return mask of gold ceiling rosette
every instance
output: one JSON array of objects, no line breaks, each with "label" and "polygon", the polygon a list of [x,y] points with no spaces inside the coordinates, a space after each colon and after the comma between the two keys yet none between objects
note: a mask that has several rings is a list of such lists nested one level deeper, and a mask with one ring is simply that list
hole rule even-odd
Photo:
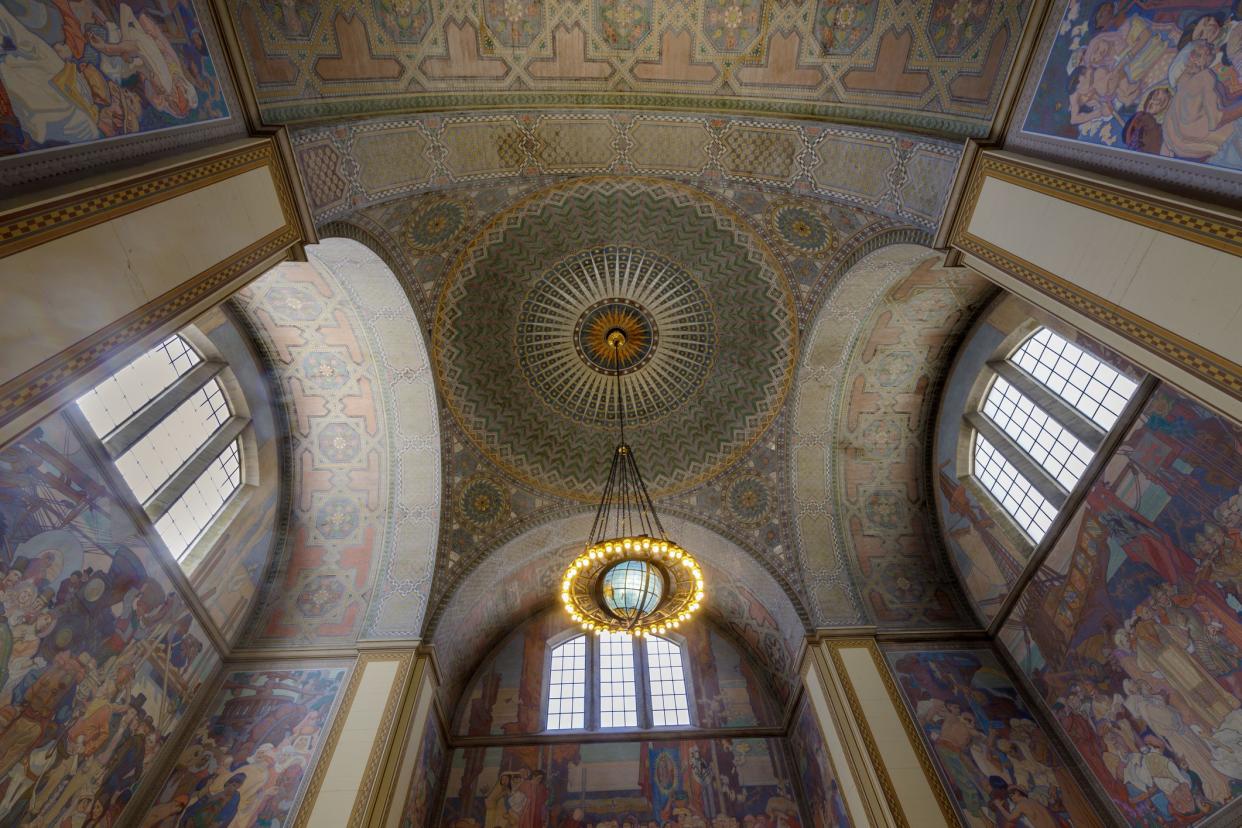
[{"label": "gold ceiling rosette", "polygon": [[644,342],[635,343],[623,312],[606,317],[614,324],[596,335],[611,351],[599,354],[600,360],[612,366],[617,385],[617,404],[620,439],[613,453],[609,473],[585,549],[567,568],[561,583],[561,599],[572,619],[586,630],[599,634],[605,631],[639,636],[663,633],[690,619],[706,596],[703,574],[697,559],[666,536],[625,435],[624,394],[621,386],[622,366]]}]

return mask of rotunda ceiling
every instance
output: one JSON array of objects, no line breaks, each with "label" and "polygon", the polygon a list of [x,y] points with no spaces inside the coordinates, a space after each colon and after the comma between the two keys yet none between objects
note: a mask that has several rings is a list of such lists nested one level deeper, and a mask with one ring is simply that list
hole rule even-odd
[{"label": "rotunda ceiling", "polygon": [[[637,178],[601,177],[575,180],[543,189],[497,215],[464,249],[444,280],[432,332],[433,361],[444,399],[457,424],[480,452],[518,480],[561,497],[589,501],[597,497],[601,466],[616,441],[617,386],[607,333],[620,329],[627,337],[615,364],[622,371],[628,434],[654,496],[684,489],[714,475],[746,452],[779,412],[793,376],[798,327],[793,295],[777,258],[748,221],[705,192],[674,182]],[[824,242],[832,228],[808,214],[788,217],[785,235],[810,245]]]}]

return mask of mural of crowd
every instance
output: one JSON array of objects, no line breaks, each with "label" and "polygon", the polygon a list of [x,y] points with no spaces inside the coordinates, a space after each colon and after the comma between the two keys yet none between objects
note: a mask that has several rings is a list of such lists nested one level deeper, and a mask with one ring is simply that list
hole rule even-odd
[{"label": "mural of crowd", "polygon": [[1027,825],[1042,828],[1084,828],[1101,824],[1066,765],[1062,762],[993,653],[986,649],[921,652],[891,651],[886,655],[900,686],[931,749],[931,753],[965,823],[973,828]]},{"label": "mural of crowd", "polygon": [[0,7],[0,156],[57,146],[81,143],[227,117],[227,104],[192,0],[6,0]]},{"label": "mural of crowd", "polygon": [[402,828],[432,828],[436,814],[435,805],[446,764],[446,747],[438,716],[430,710],[418,754],[416,769],[404,810],[401,823]]},{"label": "mural of crowd", "polygon": [[1148,153],[1242,171],[1242,16],[1236,0],[1069,0],[1024,127],[1026,131],[1131,151]]},{"label": "mural of crowd", "polygon": [[456,749],[451,760],[441,824],[455,828],[676,828],[799,828],[802,824],[780,740],[747,738],[660,742],[597,743]]},{"label": "mural of crowd", "polygon": [[225,828],[250,828],[285,825],[302,792],[303,783],[329,725],[333,706],[348,671],[346,666],[309,669],[266,669],[233,671],[227,675],[206,717],[199,725],[144,820],[144,828]]},{"label": "mural of crowd", "polygon": [[1196,824],[1242,793],[1242,429],[1164,386],[1157,391],[1024,594],[1021,614],[1007,625],[1001,637],[1039,689],[1087,767],[1132,826],[1180,826]]},{"label": "mural of crowd", "polygon": [[794,765],[798,771],[809,825],[813,828],[849,828],[852,824],[840,788],[836,773],[823,738],[821,729],[808,700],[804,697],[790,734],[790,744]]},{"label": "mural of crowd", "polygon": [[55,415],[0,453],[0,824],[7,826],[116,826],[137,785],[214,666],[215,651],[121,505],[110,494],[66,421]]}]

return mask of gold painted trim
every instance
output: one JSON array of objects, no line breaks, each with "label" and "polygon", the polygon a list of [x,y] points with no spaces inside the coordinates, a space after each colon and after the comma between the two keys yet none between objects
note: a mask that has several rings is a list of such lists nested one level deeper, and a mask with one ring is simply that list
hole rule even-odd
[{"label": "gold painted trim", "polygon": [[1242,222],[1232,223],[1211,214],[1138,197],[1122,190],[1071,178],[986,153],[975,164],[951,242],[954,247],[1007,274],[1130,341],[1182,368],[1189,374],[1235,398],[1242,399],[1242,366],[1166,329],[968,232],[986,178],[992,177],[1242,258]]},{"label": "gold painted trim", "polygon": [[356,796],[348,825],[354,826],[360,823],[371,788],[375,781],[375,771],[384,754],[392,730],[391,726],[409,678],[410,669],[415,653],[411,650],[395,652],[375,650],[358,654],[349,683],[320,752],[319,757],[291,828],[304,828],[308,824],[321,788],[362,680],[367,665],[376,662],[398,661],[397,675],[389,692],[359,789]]},{"label": "gold painted trim", "polygon": [[910,824],[906,817],[869,723],[839,650],[864,648],[871,651],[875,646],[873,639],[854,638],[842,638],[823,641],[823,646],[830,658],[835,672],[846,697],[846,701],[882,790],[886,802],[895,821],[904,828],[910,828]]},{"label": "gold painted trim", "polygon": [[1075,176],[1022,161],[1011,155],[1000,155],[992,151],[984,151],[975,163],[964,202],[961,221],[954,235],[965,235],[986,178],[995,178],[1045,195],[1153,229],[1236,256],[1242,256],[1242,215],[1229,215],[1222,211],[1201,210],[1182,203]]},{"label": "gold painted trim", "polygon": [[149,335],[170,319],[261,265],[279,257],[300,238],[293,226],[287,224],[169,291],[0,386],[0,426],[4,426],[30,407],[49,399],[75,379],[99,366],[118,350]]},{"label": "gold painted trim", "polygon": [[[15,210],[0,217],[0,259],[185,194],[263,166],[277,167],[274,148],[270,140],[236,149],[216,157],[197,158],[126,181]],[[272,172],[282,209],[288,223],[292,204],[283,175]]]}]

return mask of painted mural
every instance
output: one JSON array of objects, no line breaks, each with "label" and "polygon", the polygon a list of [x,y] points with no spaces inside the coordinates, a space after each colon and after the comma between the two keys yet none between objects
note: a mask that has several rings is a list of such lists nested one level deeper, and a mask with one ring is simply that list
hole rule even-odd
[{"label": "painted mural", "polygon": [[1144,153],[1242,171],[1242,16],[1233,0],[1073,0],[1067,6],[1023,128],[1029,132],[1135,153]]},{"label": "painted mural", "polygon": [[447,749],[439,718],[433,710],[429,712],[420,747],[413,780],[403,813],[401,828],[433,828],[436,813],[437,796],[443,780],[447,761]]},{"label": "painted mural", "polygon": [[1153,396],[1024,593],[1017,612],[1002,632],[1002,639],[1041,693],[1093,776],[1129,823],[1140,826],[1195,825],[1242,793],[1242,427],[1216,415],[1164,385]]},{"label": "painted mural", "polygon": [[810,828],[847,828],[852,825],[842,794],[838,778],[813,709],[804,697],[790,733],[789,742],[805,808]]},{"label": "painted mural", "polygon": [[191,0],[5,0],[0,9],[0,156],[153,131],[228,117],[220,78],[212,61],[197,10]]},{"label": "painted mural", "polygon": [[[555,608],[525,623],[499,645],[480,668],[468,686],[462,701],[456,733],[466,736],[534,734],[545,729],[541,716],[547,641],[571,627],[560,608]],[[690,673],[695,719],[699,726],[717,728],[779,725],[779,715],[766,681],[747,656],[728,638],[706,623],[688,625],[680,630]]]},{"label": "painted mural", "polygon": [[934,761],[966,825],[976,828],[1027,825],[1045,828],[1080,828],[1103,825],[993,652],[987,649],[918,651],[898,649],[885,653],[906,701],[924,735]]},{"label": "painted mural", "polygon": [[441,824],[458,828],[533,828],[552,825],[561,828],[671,828],[798,828],[802,823],[781,741],[773,739],[718,739],[685,741],[654,741],[468,748],[454,750],[449,772]]},{"label": "painted mural", "polygon": [[141,824],[147,828],[227,826],[242,828],[285,825],[295,809],[332,717],[333,708],[349,670],[340,665],[298,669],[259,669],[237,670],[227,673],[208,711],[198,725]]},{"label": "painted mural", "polygon": [[57,414],[0,452],[0,695],[0,823],[13,826],[117,825],[134,791],[219,658],[125,509],[107,488],[95,464],[65,420]]}]

